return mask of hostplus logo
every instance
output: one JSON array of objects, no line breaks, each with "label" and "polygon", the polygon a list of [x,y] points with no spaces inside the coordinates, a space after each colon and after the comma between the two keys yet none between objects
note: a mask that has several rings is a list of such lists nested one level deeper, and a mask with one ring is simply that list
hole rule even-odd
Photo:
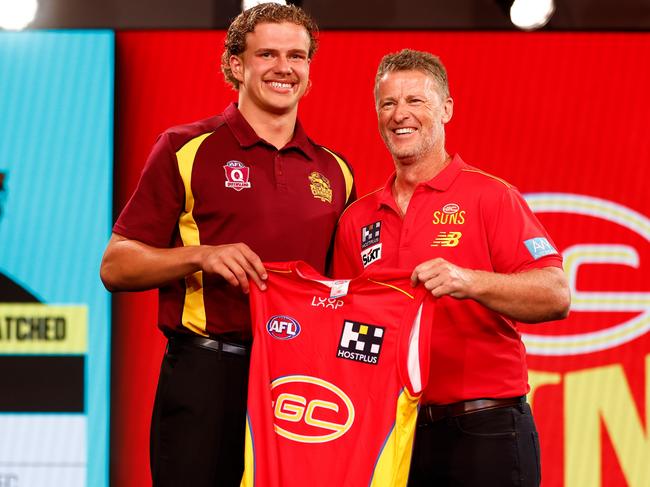
[{"label": "hostplus logo", "polygon": [[339,346],[337,352],[337,357],[370,364],[377,364],[379,357],[384,337],[384,327],[346,320],[344,323]]}]

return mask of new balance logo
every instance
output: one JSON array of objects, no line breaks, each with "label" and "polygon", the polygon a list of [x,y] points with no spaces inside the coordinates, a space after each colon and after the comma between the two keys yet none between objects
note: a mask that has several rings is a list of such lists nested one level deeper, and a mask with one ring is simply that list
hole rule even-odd
[{"label": "new balance logo", "polygon": [[440,232],[431,245],[433,247],[441,246],[444,247],[454,247],[458,245],[459,241],[462,236],[462,232]]}]

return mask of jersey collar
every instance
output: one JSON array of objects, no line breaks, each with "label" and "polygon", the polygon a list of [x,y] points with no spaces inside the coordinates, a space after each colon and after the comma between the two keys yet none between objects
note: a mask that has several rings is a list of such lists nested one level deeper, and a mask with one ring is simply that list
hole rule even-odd
[{"label": "jersey collar", "polygon": [[[449,189],[453,182],[460,173],[463,167],[468,166],[461,158],[459,154],[454,154],[451,162],[438,174],[430,180],[420,183],[417,187],[425,187],[437,191],[443,192]],[[394,172],[388,179],[378,198],[378,207],[385,206],[389,207],[399,213],[392,191],[392,187],[396,176]]]},{"label": "jersey collar", "polygon": [[[230,129],[242,148],[248,148],[258,144],[270,146],[264,139],[260,138],[238,109],[236,103],[233,102],[225,109],[223,114],[226,122]],[[313,160],[316,156],[313,142],[307,136],[300,122],[297,120],[292,139],[280,150],[283,151],[295,149],[303,153],[308,159]]]}]

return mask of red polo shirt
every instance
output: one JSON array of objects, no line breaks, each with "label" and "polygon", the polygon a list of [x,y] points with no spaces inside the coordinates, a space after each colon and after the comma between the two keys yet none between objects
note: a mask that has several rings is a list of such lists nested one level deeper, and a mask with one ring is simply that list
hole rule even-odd
[{"label": "red polo shirt", "polygon": [[[466,164],[457,154],[448,166],[434,178],[417,186],[403,219],[392,194],[393,175],[384,187],[358,200],[344,212],[338,226],[334,256],[334,275],[339,278],[356,276],[367,266],[389,266],[411,270],[422,262],[439,257],[466,268],[504,273],[513,273],[550,266],[562,267],[562,260],[549,236],[517,190],[506,182]],[[515,322],[490,310],[473,300],[460,300],[447,296],[438,300],[431,336],[431,367],[428,384],[423,397],[423,403],[445,404],[467,399],[512,397],[526,394],[529,390],[524,346]]]},{"label": "red polo shirt", "polygon": [[[260,138],[239,112],[235,104],[231,104],[221,115],[165,131],[158,139],[145,166],[136,190],[114,226],[114,233],[160,248],[205,244],[211,245],[244,242],[265,261],[304,260],[320,272],[325,272],[326,259],[337,220],[348,202],[354,198],[353,178],[347,164],[337,155],[310,140],[298,122],[291,141],[279,150]],[[219,276],[197,273],[162,287],[159,296],[159,325],[166,334],[188,331],[203,335],[219,336],[236,341],[250,340],[250,324],[248,300],[241,290],[230,285]]]}]

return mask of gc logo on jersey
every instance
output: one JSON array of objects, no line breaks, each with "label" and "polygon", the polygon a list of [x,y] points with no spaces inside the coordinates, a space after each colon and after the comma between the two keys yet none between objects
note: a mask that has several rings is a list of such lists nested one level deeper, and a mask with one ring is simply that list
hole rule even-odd
[{"label": "gc logo on jersey", "polygon": [[384,327],[346,320],[345,320],[337,353],[337,357],[371,364],[377,364],[384,335]]},{"label": "gc logo on jersey", "polygon": [[300,334],[301,328],[297,320],[284,315],[275,315],[268,320],[266,326],[267,332],[274,338],[283,340],[287,340],[295,338]]},{"label": "gc logo on jersey", "polygon": [[382,245],[380,241],[381,220],[361,228],[361,250],[362,248],[361,257],[364,268],[381,258],[381,253]]},{"label": "gc logo on jersey", "polygon": [[355,407],[346,393],[334,384],[317,377],[301,375],[279,377],[271,382],[272,403],[274,419],[274,430],[278,435],[293,441],[304,443],[323,443],[337,439],[349,431],[353,424],[355,417]]}]

